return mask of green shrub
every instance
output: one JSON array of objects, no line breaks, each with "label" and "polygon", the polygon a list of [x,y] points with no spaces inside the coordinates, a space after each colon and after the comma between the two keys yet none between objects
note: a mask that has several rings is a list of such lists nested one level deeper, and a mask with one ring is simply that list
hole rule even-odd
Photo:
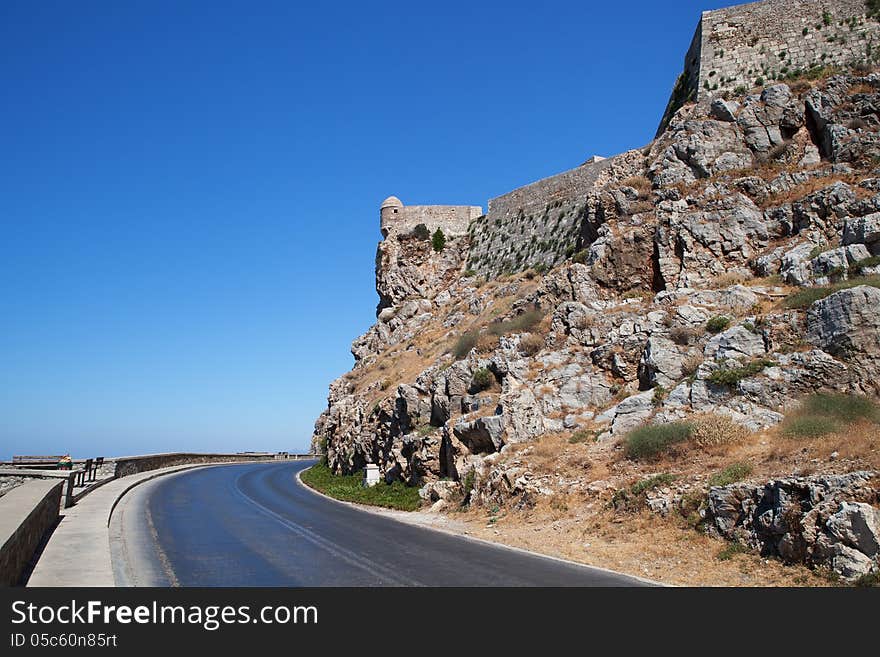
[{"label": "green shrub", "polygon": [[585,429],[581,429],[576,431],[569,437],[568,442],[572,444],[577,444],[586,442],[594,437],[594,433],[591,431]]},{"label": "green shrub", "polygon": [[706,323],[706,330],[711,333],[719,333],[727,329],[730,325],[731,321],[729,317],[723,316],[717,316],[710,319]]},{"label": "green shrub", "polygon": [[748,547],[738,542],[732,542],[716,554],[716,559],[723,561],[729,560],[735,556],[735,555],[748,553],[750,551]]},{"label": "green shrub", "polygon": [[586,263],[589,253],[588,249],[583,249],[576,252],[572,255],[572,260],[573,262],[582,264]]},{"label": "green shrub", "polygon": [[645,507],[646,499],[646,493],[657,487],[668,484],[675,480],[677,476],[666,473],[662,473],[637,482],[630,487],[617,490],[614,494],[610,502],[611,506],[619,511],[637,511]]},{"label": "green shrub", "polygon": [[782,430],[783,435],[794,438],[815,438],[830,434],[840,430],[841,424],[832,418],[818,416],[802,415],[798,415],[793,417],[786,419],[783,425]]},{"label": "green shrub", "polygon": [[880,407],[867,397],[851,394],[827,393],[816,393],[803,400],[801,410],[804,414],[819,415],[836,419],[848,423],[852,423],[862,420],[868,420],[880,424]]},{"label": "green shrub", "polygon": [[462,489],[463,495],[462,504],[464,505],[470,503],[470,497],[475,486],[476,480],[476,471],[472,467],[467,473],[462,481]]},{"label": "green shrub", "polygon": [[458,360],[459,360],[467,356],[476,345],[479,338],[479,331],[468,331],[460,336],[456,342],[452,350],[452,355]]},{"label": "green shrub", "polygon": [[641,480],[632,486],[631,489],[632,493],[638,495],[649,491],[661,486],[664,486],[669,484],[676,480],[677,476],[667,473],[662,473],[657,475]]},{"label": "green shrub", "polygon": [[871,267],[875,267],[880,265],[880,256],[872,256],[859,261],[853,265],[854,272],[861,274],[866,268]]},{"label": "green shrub", "polygon": [[424,241],[428,241],[430,238],[430,233],[428,228],[424,223],[420,223],[414,227],[411,233],[412,237]]},{"label": "green shrub", "polygon": [[836,292],[861,285],[865,285],[880,288],[880,276],[874,275],[872,276],[852,278],[846,281],[840,281],[826,286],[806,288],[795,292],[791,294],[782,301],[782,306],[787,309],[803,309],[807,308],[817,301],[827,297]]},{"label": "green shrub", "polygon": [[752,472],[752,467],[749,463],[739,462],[730,465],[723,469],[722,471],[711,476],[708,482],[709,487],[718,486],[725,486],[742,480],[749,476]]},{"label": "green shrub", "polygon": [[863,396],[834,393],[817,393],[805,398],[800,409],[786,418],[782,426],[782,435],[793,438],[815,438],[841,431],[845,426],[861,421],[868,421],[880,424],[880,406]]},{"label": "green shrub", "polygon": [[432,247],[435,252],[440,252],[444,249],[446,242],[446,238],[443,232],[440,228],[437,228],[432,237]]},{"label": "green shrub", "polygon": [[668,390],[662,385],[657,385],[654,389],[652,400],[652,404],[656,407],[662,406],[663,402],[668,394]]},{"label": "green shrub", "polygon": [[477,272],[473,269],[468,269],[463,272],[463,277],[471,277],[475,276]]},{"label": "green shrub", "polygon": [[475,371],[472,378],[472,389],[479,391],[488,389],[491,385],[494,379],[492,372],[486,368],[480,368]]},{"label": "green shrub", "polygon": [[407,511],[417,510],[421,505],[417,487],[409,487],[399,480],[389,484],[382,481],[371,487],[363,487],[362,482],[363,478],[362,473],[347,475],[335,475],[326,464],[319,463],[301,472],[301,480],[311,487],[333,498],[346,501]]},{"label": "green shrub", "polygon": [[707,379],[711,383],[721,386],[732,388],[737,386],[741,380],[757,375],[766,368],[775,366],[776,362],[766,359],[756,359],[742,366],[735,366],[731,367],[725,366],[720,367],[711,373]]},{"label": "green shrub", "polygon": [[642,459],[655,457],[669,450],[677,444],[688,440],[693,430],[692,424],[685,422],[674,422],[665,424],[647,425],[631,431],[625,438],[625,455],[631,459]]}]

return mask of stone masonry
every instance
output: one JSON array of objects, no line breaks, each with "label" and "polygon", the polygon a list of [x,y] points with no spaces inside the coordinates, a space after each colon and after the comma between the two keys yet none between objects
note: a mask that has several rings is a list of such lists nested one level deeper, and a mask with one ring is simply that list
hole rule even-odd
[{"label": "stone masonry", "polygon": [[[685,59],[684,71],[677,81],[657,134],[662,132],[673,114],[686,102],[730,92],[741,92],[773,81],[787,79],[820,67],[844,67],[880,60],[880,21],[867,15],[865,0],[765,0],[716,10],[703,12]],[[622,180],[622,170],[638,171],[639,151],[632,151],[604,160],[594,157],[583,165],[530,184],[490,200],[486,216],[478,206],[406,206],[394,195],[383,201],[380,212],[382,236],[405,233],[424,223],[432,233],[440,227],[447,236],[469,235],[470,239],[466,268],[486,276],[556,265],[592,241],[591,197],[612,176]]]},{"label": "stone masonry", "polygon": [[603,185],[613,176],[620,176],[623,169],[631,169],[634,162],[643,159],[638,150],[629,152],[607,159],[595,157],[578,167],[527,185],[489,201],[488,213],[474,222],[470,229],[471,241],[467,267],[477,272],[491,276],[536,267],[550,267],[562,261],[583,245],[585,226],[591,212],[589,201],[590,194]]},{"label": "stone masonry", "polygon": [[867,16],[866,0],[765,0],[757,2],[703,12],[684,62],[684,71],[677,82],[660,127],[660,133],[676,109],[689,100],[698,100],[738,89],[745,90],[825,66],[850,66],[861,62],[876,61],[876,49],[880,44],[880,22]]},{"label": "stone masonry", "polygon": [[420,224],[424,224],[432,234],[439,227],[448,238],[466,234],[470,223],[482,215],[482,208],[478,206],[443,206],[439,205],[423,206],[405,206],[395,195],[384,200],[380,208],[380,226],[383,236],[387,237],[392,233],[399,235],[410,231]]}]

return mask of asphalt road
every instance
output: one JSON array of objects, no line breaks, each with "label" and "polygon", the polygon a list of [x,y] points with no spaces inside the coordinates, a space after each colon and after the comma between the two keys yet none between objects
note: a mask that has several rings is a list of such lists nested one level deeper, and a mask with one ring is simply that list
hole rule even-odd
[{"label": "asphalt road", "polygon": [[160,478],[136,487],[123,498],[111,521],[111,552],[117,586],[620,586],[643,585],[642,581],[626,576],[488,544],[400,522],[324,498],[298,482],[295,475],[311,462],[287,462],[202,468]]}]

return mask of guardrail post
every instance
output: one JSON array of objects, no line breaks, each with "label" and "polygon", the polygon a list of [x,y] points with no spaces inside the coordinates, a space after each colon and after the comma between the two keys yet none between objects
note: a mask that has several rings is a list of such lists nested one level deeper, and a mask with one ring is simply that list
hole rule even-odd
[{"label": "guardrail post", "polygon": [[67,477],[67,487],[65,497],[65,508],[68,508],[74,505],[73,496],[73,492],[74,482],[76,475],[76,471],[71,471]]}]

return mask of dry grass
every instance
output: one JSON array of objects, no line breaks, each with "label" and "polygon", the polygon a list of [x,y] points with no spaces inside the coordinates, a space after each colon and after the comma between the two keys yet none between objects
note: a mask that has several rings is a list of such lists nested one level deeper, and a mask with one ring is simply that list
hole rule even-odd
[{"label": "dry grass", "polygon": [[687,586],[829,586],[828,580],[802,566],[787,566],[775,561],[766,561],[753,553],[735,554],[729,560],[719,561],[717,555],[729,544],[699,533],[678,520],[665,520],[648,511],[620,516],[586,501],[582,496],[567,494],[540,499],[533,509],[503,512],[493,516],[494,520],[488,524],[485,509],[472,509],[456,516],[462,530],[478,537],[581,563],[607,568],[669,584]]},{"label": "dry grass", "polygon": [[875,89],[872,85],[865,83],[858,83],[850,87],[848,91],[850,95],[861,94],[873,94],[877,93],[877,89]]},{"label": "dry grass", "polygon": [[682,363],[682,376],[688,377],[695,374],[700,366],[704,361],[704,356],[700,353],[695,353],[685,357]]},{"label": "dry grass", "polygon": [[855,174],[836,174],[811,179],[792,187],[788,190],[775,194],[769,195],[759,206],[764,208],[775,207],[800,200],[806,196],[822,190],[838,182],[844,182],[852,187],[858,198],[862,199],[870,196],[874,193],[856,185],[862,178]]},{"label": "dry grass", "polygon": [[689,440],[701,447],[714,447],[740,441],[748,435],[748,431],[741,425],[724,415],[712,414],[702,414],[691,417],[694,429]]},{"label": "dry grass", "polygon": [[784,435],[780,426],[771,432],[773,448],[768,451],[766,458],[769,463],[795,463],[801,472],[814,458],[826,463],[832,453],[837,453],[837,460],[845,461],[853,464],[855,468],[880,469],[880,426],[870,421],[861,421],[826,435],[810,439],[791,437]]},{"label": "dry grass", "polygon": [[643,176],[632,176],[622,181],[621,186],[626,186],[631,187],[639,193],[639,197],[644,199],[650,196],[652,189],[652,182]]},{"label": "dry grass", "polygon": [[735,285],[741,285],[750,282],[753,278],[752,274],[744,271],[732,271],[715,277],[707,286],[708,289],[720,289],[729,287]]},{"label": "dry grass", "polygon": [[533,356],[543,349],[545,345],[545,340],[542,336],[530,333],[523,336],[519,345],[519,351],[526,356]]}]

